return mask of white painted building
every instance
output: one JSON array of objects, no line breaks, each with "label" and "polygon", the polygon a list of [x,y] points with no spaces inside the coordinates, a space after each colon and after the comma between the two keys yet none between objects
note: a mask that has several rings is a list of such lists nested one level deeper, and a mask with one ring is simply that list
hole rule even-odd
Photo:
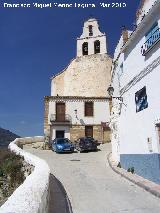
[{"label": "white painted building", "polygon": [[[111,120],[112,135],[113,159],[121,163],[122,167],[126,169],[134,167],[136,173],[155,182],[160,183],[160,109],[159,111],[160,102],[159,98],[160,90],[159,81],[160,83],[160,0],[143,0],[137,13],[137,24],[136,28],[133,32],[123,31],[122,35],[115,52],[114,63],[112,70],[112,84],[115,90],[114,96],[123,96],[123,104],[115,99],[114,98]],[[123,35],[128,33],[128,39],[123,43]]]},{"label": "white painted building", "polygon": [[96,19],[92,18],[84,22],[83,32],[80,38],[77,38],[77,55],[64,70],[55,75],[51,79],[51,96],[45,97],[45,108],[44,131],[50,133],[50,139],[54,139],[56,137],[66,137],[73,141],[80,137],[88,136],[92,136],[97,140],[105,142],[110,141],[110,130],[108,125],[109,121],[109,100],[107,97],[107,87],[109,86],[111,79],[111,72],[112,60],[107,53],[106,42],[106,38],[105,34],[100,32],[98,23]]}]

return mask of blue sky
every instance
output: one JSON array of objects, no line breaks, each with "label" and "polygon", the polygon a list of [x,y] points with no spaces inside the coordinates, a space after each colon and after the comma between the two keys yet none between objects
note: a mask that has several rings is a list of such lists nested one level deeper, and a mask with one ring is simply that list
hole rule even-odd
[{"label": "blue sky", "polygon": [[[139,0],[105,0],[98,1],[100,0],[85,0],[55,1],[51,0],[35,1],[36,2],[47,3],[52,3],[56,2],[61,3],[91,3],[96,4],[96,8],[37,8],[3,8],[3,1],[1,0],[0,7],[0,93],[0,127],[8,129],[22,136],[43,135],[43,116],[44,112],[43,103],[43,97],[50,94],[50,77],[54,74],[62,70],[76,55],[76,38],[80,36],[82,32],[83,22],[85,20],[91,15],[99,20],[100,30],[106,33],[108,45],[108,51],[110,55],[113,55],[114,49],[120,36],[122,26],[125,25],[128,29],[132,29],[136,10],[139,4]],[[114,2],[123,2],[127,3],[127,8],[103,8],[98,5],[101,2],[109,3]],[[9,3],[32,3],[33,1],[29,0],[13,1],[13,0]]]}]

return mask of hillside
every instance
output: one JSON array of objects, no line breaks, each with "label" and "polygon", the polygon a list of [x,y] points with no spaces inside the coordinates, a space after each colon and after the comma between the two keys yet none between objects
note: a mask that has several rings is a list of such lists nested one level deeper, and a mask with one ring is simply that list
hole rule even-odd
[{"label": "hillside", "polygon": [[17,135],[8,130],[4,129],[0,127],[0,146],[4,146],[9,144],[9,143],[15,139],[21,137]]}]

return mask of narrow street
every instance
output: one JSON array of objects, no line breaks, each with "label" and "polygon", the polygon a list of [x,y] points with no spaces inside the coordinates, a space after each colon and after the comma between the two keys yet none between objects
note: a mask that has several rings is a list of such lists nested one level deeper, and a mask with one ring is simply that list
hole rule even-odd
[{"label": "narrow street", "polygon": [[149,193],[130,182],[123,178],[119,175],[112,171],[108,164],[107,159],[107,155],[111,149],[110,144],[109,144],[99,146],[100,151],[96,152],[84,153],[62,154],[57,154],[51,151],[47,151],[31,149],[26,146],[24,149],[46,160],[50,167],[52,173],[63,185],[67,193],[71,203],[73,213],[139,213],[160,213],[160,200]]}]

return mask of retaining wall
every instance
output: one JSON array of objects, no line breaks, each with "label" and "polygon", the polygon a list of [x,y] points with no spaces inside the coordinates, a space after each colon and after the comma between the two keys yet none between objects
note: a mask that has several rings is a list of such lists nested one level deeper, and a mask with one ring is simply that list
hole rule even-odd
[{"label": "retaining wall", "polygon": [[18,138],[11,142],[9,146],[9,149],[16,154],[24,157],[24,160],[29,164],[34,166],[34,170],[33,171],[25,180],[23,184],[18,187],[3,205],[2,205],[0,209],[0,213],[44,213],[48,212],[48,194],[49,180],[50,170],[48,164],[43,160],[29,153],[28,153],[17,146],[22,146],[22,145],[31,143],[42,142],[44,141],[44,137],[39,136],[41,137],[23,138]]}]

